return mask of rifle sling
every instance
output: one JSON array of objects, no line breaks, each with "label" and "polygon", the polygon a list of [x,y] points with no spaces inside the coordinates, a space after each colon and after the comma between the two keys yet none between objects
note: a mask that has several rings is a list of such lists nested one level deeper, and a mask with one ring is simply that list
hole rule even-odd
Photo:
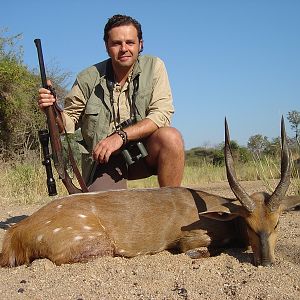
[{"label": "rifle sling", "polygon": [[[68,158],[71,164],[72,169],[81,188],[81,192],[88,192],[88,189],[78,168],[75,160],[67,133],[66,132],[61,114],[62,110],[57,104],[56,101],[53,106],[56,122],[60,133],[65,133],[66,141],[67,139],[68,151]],[[71,180],[63,180],[63,182],[70,194],[70,191],[78,190],[74,185]],[[68,187],[71,183],[72,187]],[[65,173],[68,175],[66,171]]]},{"label": "rifle sling", "polygon": [[68,154],[69,158],[73,171],[74,172],[78,182],[82,190],[82,192],[88,192],[88,189],[78,168],[72,151],[69,140],[66,133],[66,138],[68,146]]}]

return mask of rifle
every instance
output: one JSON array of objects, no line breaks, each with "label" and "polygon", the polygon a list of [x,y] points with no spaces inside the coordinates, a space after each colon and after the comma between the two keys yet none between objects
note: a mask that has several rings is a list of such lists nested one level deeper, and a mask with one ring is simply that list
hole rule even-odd
[{"label": "rifle", "polygon": [[[42,140],[40,133],[39,133],[45,159],[43,163],[46,167],[48,192],[50,196],[56,194],[55,182],[52,175],[51,164],[49,161],[50,155],[52,159],[56,170],[59,176],[66,188],[69,194],[89,192],[76,164],[64,126],[61,114],[61,110],[55,101],[55,104],[45,108],[45,112],[49,131],[50,141],[52,152],[51,156],[45,147],[48,146],[49,137],[47,141],[44,136]],[[51,91],[52,95],[56,98],[55,90],[50,86],[48,86],[47,81],[42,50],[41,41],[40,39],[35,39],[34,42],[36,46],[38,55],[42,87]],[[77,188],[73,183],[65,167],[63,155],[63,148],[60,137],[60,133],[65,133],[68,146],[68,157],[75,175],[81,188],[82,189]],[[43,131],[45,136],[47,130]]]}]

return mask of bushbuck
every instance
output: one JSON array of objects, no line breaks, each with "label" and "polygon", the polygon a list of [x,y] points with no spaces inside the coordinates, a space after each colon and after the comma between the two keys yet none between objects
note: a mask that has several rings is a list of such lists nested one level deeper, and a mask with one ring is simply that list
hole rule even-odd
[{"label": "bushbuck", "polygon": [[10,228],[4,238],[0,264],[9,267],[27,264],[38,258],[47,258],[58,265],[68,263],[81,262],[105,255],[131,257],[147,254],[153,254],[167,249],[179,252],[185,252],[193,258],[204,257],[208,256],[210,251],[235,244],[251,245],[253,252],[255,265],[267,265],[273,262],[279,216],[284,207],[299,204],[299,197],[290,198],[285,196],[290,180],[290,167],[289,154],[283,120],[281,126],[282,147],[281,176],[280,182],[272,195],[262,192],[249,196],[239,183],[234,170],[227,123],[225,118],[225,157],[228,182],[237,199],[231,199],[222,197],[199,190],[182,187],[121,190],[75,194],[60,198],[51,202]]}]

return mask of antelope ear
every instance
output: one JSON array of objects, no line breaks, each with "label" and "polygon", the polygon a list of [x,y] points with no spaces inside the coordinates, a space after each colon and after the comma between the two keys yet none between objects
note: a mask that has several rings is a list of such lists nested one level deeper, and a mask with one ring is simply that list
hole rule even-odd
[{"label": "antelope ear", "polygon": [[220,205],[212,207],[208,210],[199,214],[199,216],[203,216],[209,218],[222,221],[229,221],[239,216],[243,216],[247,213],[245,208],[241,205],[239,201],[235,201],[231,202],[225,203],[222,205]]},{"label": "antelope ear", "polygon": [[290,210],[294,208],[300,209],[300,196],[298,195],[294,195],[296,196],[285,196],[281,202],[281,206],[283,210]]},{"label": "antelope ear", "polygon": [[225,213],[211,212],[206,212],[208,213],[204,213],[200,215],[203,216],[207,218],[216,220],[221,221],[229,221],[234,219],[238,216],[237,215]]}]

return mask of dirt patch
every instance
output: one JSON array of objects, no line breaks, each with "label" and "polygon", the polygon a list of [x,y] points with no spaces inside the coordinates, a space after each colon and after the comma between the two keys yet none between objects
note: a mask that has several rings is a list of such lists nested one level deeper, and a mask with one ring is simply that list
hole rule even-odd
[{"label": "dirt patch", "polygon": [[[235,249],[231,249],[217,256],[198,260],[192,260],[184,254],[174,255],[166,251],[152,256],[141,256],[130,259],[105,257],[86,263],[80,263],[69,265],[56,266],[46,259],[36,260],[29,266],[22,266],[15,268],[0,268],[0,294],[1,299],[145,299],[260,299],[300,299],[300,210],[282,213],[280,225],[279,238],[276,249],[276,263],[270,267],[254,267],[251,263],[251,253]],[[0,243],[8,226],[18,221],[38,209],[41,206],[8,206],[6,201],[0,204]],[[202,190],[225,196],[233,196],[225,182],[202,186]],[[241,182],[248,192],[262,191],[263,187],[261,182]]]}]

